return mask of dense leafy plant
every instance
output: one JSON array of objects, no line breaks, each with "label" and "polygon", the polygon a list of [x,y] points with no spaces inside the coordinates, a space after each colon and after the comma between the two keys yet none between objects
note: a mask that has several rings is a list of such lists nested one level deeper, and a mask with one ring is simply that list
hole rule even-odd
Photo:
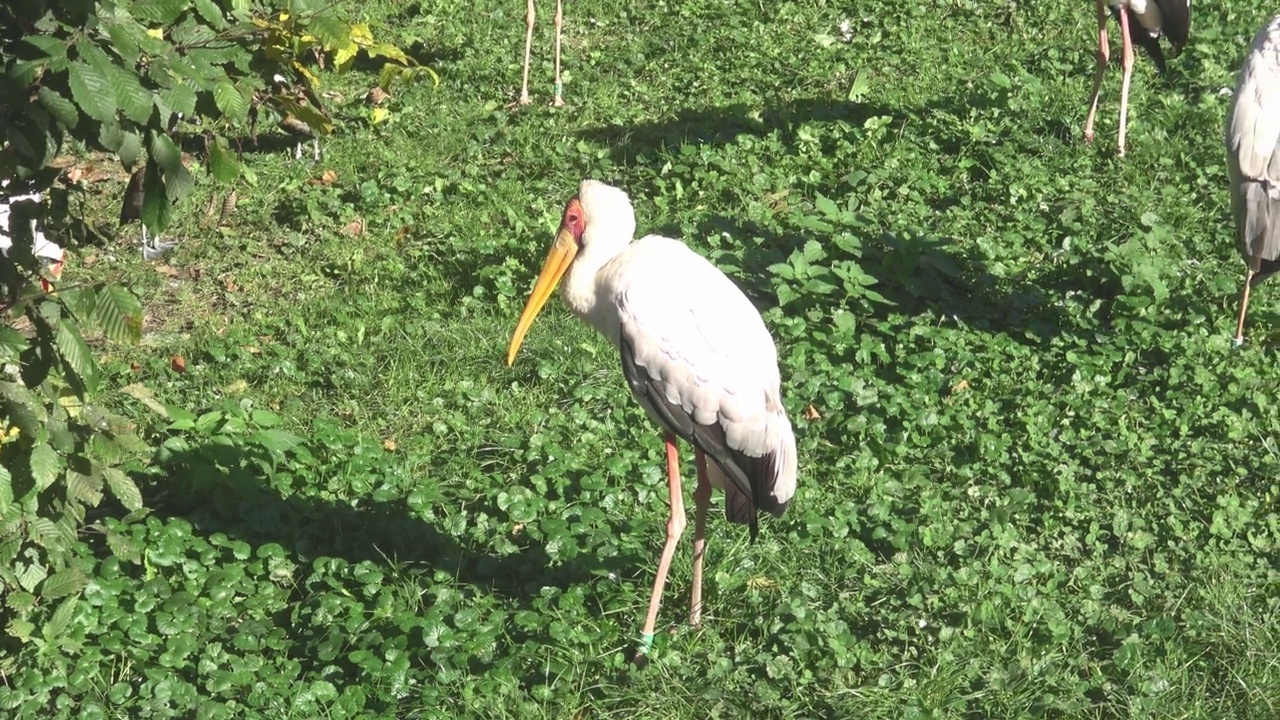
[{"label": "dense leafy plant", "polygon": [[[180,148],[182,131],[195,126],[202,135],[209,174],[220,183],[235,183],[241,169],[227,139],[243,132],[256,104],[266,97],[279,111],[294,114],[320,133],[333,128],[322,108],[262,91],[275,73],[290,73],[311,89],[321,82],[307,63],[330,65],[337,73],[349,70],[359,54],[390,61],[378,78],[383,85],[414,73],[416,62],[397,47],[376,41],[368,26],[339,21],[330,5],[310,0],[293,0],[283,9],[241,0],[57,1],[9,4],[0,9],[0,173],[9,194],[21,187],[48,188],[58,172],[50,166],[61,151],[88,149],[113,152],[126,169],[143,171],[141,221],[157,233],[169,224],[173,204],[190,193],[195,181]],[[88,578],[69,563],[69,553],[88,510],[99,505],[107,492],[129,513],[143,512],[142,494],[130,475],[144,461],[147,449],[132,424],[95,401],[100,372],[85,335],[95,334],[112,342],[134,342],[141,336],[142,307],[126,288],[104,281],[67,286],[59,293],[36,292],[30,207],[17,205],[9,228],[14,250],[0,260],[5,322],[0,328],[0,459],[0,586],[8,592],[4,616],[10,636],[29,641],[36,627],[26,618],[40,602],[64,601],[69,609]],[[51,225],[65,224],[67,204],[54,202]],[[44,634],[57,634],[66,619],[56,614]]]}]

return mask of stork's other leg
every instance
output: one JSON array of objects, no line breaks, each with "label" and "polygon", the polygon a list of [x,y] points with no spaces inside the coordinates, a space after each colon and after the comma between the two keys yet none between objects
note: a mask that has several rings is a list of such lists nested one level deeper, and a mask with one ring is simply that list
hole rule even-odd
[{"label": "stork's other leg", "polygon": [[1126,134],[1127,130],[1128,99],[1134,60],[1133,46],[1130,40],[1128,12],[1120,12],[1121,31],[1123,43],[1122,58],[1123,72],[1118,147],[1118,154],[1122,158],[1125,154]]},{"label": "stork's other leg", "polygon": [[694,494],[695,508],[695,523],[693,565],[693,586],[691,598],[690,623],[695,627],[699,626],[702,609],[702,590],[703,564],[705,549],[705,523],[711,496],[712,488],[707,475],[706,457],[700,449],[695,449],[698,483]]},{"label": "stork's other leg", "polygon": [[686,524],[679,470],[678,452],[675,437],[668,433],[665,437],[670,503],[670,513],[667,529],[666,542],[659,563],[646,619],[642,632],[642,643],[639,654],[646,655],[652,644],[657,617],[671,561],[678,541],[684,530]]},{"label": "stork's other leg", "polygon": [[563,0],[557,0],[556,12],[554,20],[555,38],[554,56],[555,72],[554,98],[551,106],[559,107],[565,105],[562,96],[561,67],[561,52],[563,9]]},{"label": "stork's other leg", "polygon": [[1087,116],[1084,132],[1084,138],[1086,142],[1091,142],[1094,137],[1093,125],[1095,120],[1100,91],[1106,69],[1109,62],[1109,42],[1106,29],[1107,15],[1105,0],[1097,0],[1097,11],[1099,42],[1094,82],[1089,112]]},{"label": "stork's other leg", "polygon": [[313,137],[312,144],[313,142],[313,160],[316,164],[320,162],[321,156],[318,141],[318,137]]},{"label": "stork's other leg", "polygon": [[1234,341],[1237,346],[1243,344],[1243,331],[1248,303],[1250,295],[1252,278],[1255,273],[1254,267],[1249,267],[1246,272],[1245,280],[1241,298],[1237,329]]},{"label": "stork's other leg", "polygon": [[519,99],[520,105],[529,105],[531,101],[528,91],[528,82],[531,57],[531,49],[535,19],[536,14],[533,0],[527,0],[526,37],[526,42],[524,55],[521,93]]}]

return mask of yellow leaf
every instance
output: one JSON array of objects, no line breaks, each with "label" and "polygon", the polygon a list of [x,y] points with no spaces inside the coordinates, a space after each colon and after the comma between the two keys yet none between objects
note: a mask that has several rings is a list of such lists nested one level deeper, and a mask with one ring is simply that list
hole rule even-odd
[{"label": "yellow leaf", "polygon": [[410,58],[399,48],[394,45],[386,43],[376,43],[369,45],[366,49],[371,56],[381,56],[386,57],[406,65],[414,64],[414,61]]},{"label": "yellow leaf", "polygon": [[372,117],[371,119],[373,124],[379,124],[385,121],[390,115],[389,111],[386,108],[378,107],[372,109]]},{"label": "yellow leaf", "polygon": [[345,72],[358,54],[359,52],[359,46],[353,42],[348,42],[347,44],[338,48],[334,52],[334,64],[338,72]]},{"label": "yellow leaf", "polygon": [[373,42],[373,36],[368,25],[364,23],[359,23],[351,25],[351,40],[359,44],[367,44]]},{"label": "yellow leaf", "polygon": [[278,17],[278,20],[282,23],[288,22],[290,15],[286,12],[281,12]]},{"label": "yellow leaf", "polygon": [[310,87],[317,87],[321,84],[319,78],[303,65],[295,61],[292,65],[307,82]]},{"label": "yellow leaf", "polygon": [[64,389],[59,392],[58,402],[67,412],[70,417],[75,418],[79,417],[83,412],[84,404],[80,398],[75,395],[70,389]]},{"label": "yellow leaf", "polygon": [[0,445],[16,440],[17,440],[20,434],[20,429],[16,426],[7,426],[0,422]]},{"label": "yellow leaf", "polygon": [[150,28],[146,30],[146,34],[153,39],[162,40],[164,36],[164,32],[162,28]]}]

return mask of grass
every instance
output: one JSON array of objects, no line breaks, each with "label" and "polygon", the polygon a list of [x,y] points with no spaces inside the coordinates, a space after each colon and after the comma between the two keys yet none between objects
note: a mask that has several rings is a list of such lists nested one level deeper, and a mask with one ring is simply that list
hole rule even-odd
[{"label": "grass", "polygon": [[[83,568],[95,578],[57,633],[6,650],[0,706],[22,717],[867,717],[1274,718],[1280,710],[1279,407],[1271,397],[1280,301],[1266,285],[1256,294],[1244,348],[1230,346],[1240,271],[1229,223],[1221,129],[1240,55],[1263,16],[1236,3],[1198,1],[1192,43],[1161,80],[1144,60],[1135,73],[1128,158],[1115,157],[1119,69],[1107,75],[1095,145],[1079,142],[1093,63],[1093,13],[1062,2],[794,3],[570,4],[566,21],[567,109],[550,110],[549,9],[542,9],[531,81],[538,104],[515,112],[524,5],[480,0],[472,5],[378,0],[349,11],[420,50],[444,80],[396,90],[388,123],[371,127],[359,98],[371,76],[328,77],[340,125],[319,168],[276,152],[245,155],[251,174],[228,226],[213,229],[198,198],[177,212],[181,245],[160,267],[142,263],[127,234],[77,248],[68,279],[122,277],[145,299],[148,335],[138,348],[104,347],[109,388],[142,383],[175,411],[164,421],[122,391],[100,399],[133,414],[159,448],[147,474],[149,517],[84,539]],[[664,532],[666,509],[659,437],[627,394],[613,349],[556,305],[538,321],[514,369],[501,364],[507,339],[566,199],[587,175],[618,184],[632,194],[641,230],[680,237],[734,276],[763,310],[780,348],[786,402],[800,436],[801,486],[791,510],[750,545],[742,529],[712,518],[704,629],[683,626],[690,581],[689,549],[676,555],[654,659],[644,671],[628,667]],[[80,198],[87,216],[109,226],[123,183],[102,183]]]}]

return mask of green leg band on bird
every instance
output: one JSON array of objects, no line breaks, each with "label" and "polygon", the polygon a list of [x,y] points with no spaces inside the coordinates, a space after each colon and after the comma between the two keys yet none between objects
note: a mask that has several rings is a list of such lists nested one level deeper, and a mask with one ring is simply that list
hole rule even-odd
[{"label": "green leg band on bird", "polygon": [[562,94],[562,83],[556,82],[554,86],[555,97],[560,97]]},{"label": "green leg band on bird", "polygon": [[647,655],[652,648],[654,637],[654,633],[642,633],[639,652],[643,655]]}]

